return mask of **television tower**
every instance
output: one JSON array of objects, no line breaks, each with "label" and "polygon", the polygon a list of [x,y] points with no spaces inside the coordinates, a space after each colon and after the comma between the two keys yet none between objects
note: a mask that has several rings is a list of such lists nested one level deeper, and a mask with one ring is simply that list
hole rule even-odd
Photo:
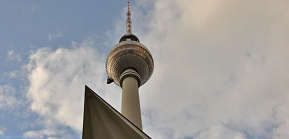
[{"label": "television tower", "polygon": [[133,34],[131,28],[131,20],[130,1],[128,1],[128,6],[126,26],[126,33],[120,39],[118,44],[112,49],[107,58],[106,63],[106,71],[108,75],[107,83],[109,84],[113,82],[122,88],[122,96],[121,113],[129,120],[133,123],[140,129],[142,129],[141,112],[140,108],[139,93],[138,88],[147,82],[152,74],[153,73],[154,65],[153,59],[148,49],[142,44],[140,42],[136,35]]}]

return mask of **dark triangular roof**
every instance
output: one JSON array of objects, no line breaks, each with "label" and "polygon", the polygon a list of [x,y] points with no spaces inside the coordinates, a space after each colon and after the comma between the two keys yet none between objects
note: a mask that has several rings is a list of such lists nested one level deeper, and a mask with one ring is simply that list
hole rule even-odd
[{"label": "dark triangular roof", "polygon": [[85,100],[84,107],[83,128],[83,132],[82,139],[150,139],[150,137],[143,132],[143,131],[138,128],[131,122],[127,119],[104,100],[92,90],[89,87],[85,86]]}]

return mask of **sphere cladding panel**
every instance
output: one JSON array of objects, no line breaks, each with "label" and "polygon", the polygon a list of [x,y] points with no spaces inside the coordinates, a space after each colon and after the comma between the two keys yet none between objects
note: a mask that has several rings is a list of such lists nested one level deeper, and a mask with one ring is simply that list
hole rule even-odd
[{"label": "sphere cladding panel", "polygon": [[146,79],[148,79],[149,74],[146,73],[149,73],[149,68],[145,61],[138,56],[129,53],[121,56],[116,59],[114,63],[113,61],[112,72],[112,77],[118,82],[116,82],[119,86],[120,76],[122,73],[122,72],[129,68],[136,70],[136,71],[140,76],[141,85],[145,83]]},{"label": "sphere cladding panel", "polygon": [[116,84],[120,86],[120,76],[123,71],[129,68],[131,68],[137,71],[141,78],[140,81],[141,81],[140,85],[143,85],[150,77],[153,71],[154,66],[152,57],[150,53],[146,47],[140,43],[135,41],[123,41],[115,46],[110,53],[107,58],[106,65],[106,70],[109,77],[113,79]]}]

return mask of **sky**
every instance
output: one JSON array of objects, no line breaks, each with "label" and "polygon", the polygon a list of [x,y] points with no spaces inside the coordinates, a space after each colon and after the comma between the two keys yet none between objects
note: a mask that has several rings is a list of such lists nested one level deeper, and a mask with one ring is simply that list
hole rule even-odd
[{"label": "sky", "polygon": [[[132,31],[151,52],[154,59],[155,68],[151,79],[140,88],[140,99],[142,112],[143,130],[154,139],[289,139],[289,133],[289,38],[289,0],[283,0],[137,0],[132,2]],[[109,51],[118,41],[121,35],[125,33],[126,0],[109,0],[103,1],[87,0],[83,1],[79,0],[1,0],[0,7],[0,139],[81,139],[84,93],[84,88],[86,84],[118,110],[120,110],[121,98],[121,88],[113,84],[106,85],[105,59]]]}]

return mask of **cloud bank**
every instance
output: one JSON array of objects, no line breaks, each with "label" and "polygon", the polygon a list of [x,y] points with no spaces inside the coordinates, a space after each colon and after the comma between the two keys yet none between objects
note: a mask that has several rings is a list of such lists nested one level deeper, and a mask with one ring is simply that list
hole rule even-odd
[{"label": "cloud bank", "polygon": [[[41,135],[52,136],[52,137],[63,134],[63,131],[58,131],[54,129],[59,125],[63,125],[72,129],[76,132],[81,133],[82,129],[82,121],[84,101],[84,85],[88,85],[105,98],[109,103],[114,104],[119,103],[119,97],[120,93],[113,94],[115,86],[110,87],[105,84],[106,79],[104,65],[104,57],[94,47],[94,41],[88,40],[81,43],[74,42],[71,47],[65,49],[61,48],[54,50],[43,48],[36,51],[30,56],[30,62],[26,66],[28,73],[28,78],[30,82],[27,96],[31,102],[31,110],[43,117],[45,124],[45,129],[38,131],[30,131],[25,134],[27,136],[34,136],[38,137]],[[110,94],[105,94],[105,92],[110,92]]]},{"label": "cloud bank", "polygon": [[[152,15],[134,15],[143,16],[149,21],[144,23],[149,27],[141,37],[141,40],[151,49],[155,63],[155,71],[150,81],[140,90],[143,94],[143,104],[148,130],[154,138],[208,138],[212,139],[227,138],[243,139],[248,138],[288,138],[289,124],[288,114],[289,84],[288,43],[289,17],[289,2],[280,0],[274,1],[233,1],[221,0],[217,1],[201,0],[177,0],[158,0],[152,4],[153,10]],[[144,5],[148,1],[142,1]]]},{"label": "cloud bank", "polygon": [[[284,139],[289,138],[289,101],[289,66],[288,61],[289,41],[287,37],[289,33],[289,1],[280,0],[272,1],[267,0],[263,1],[259,0],[254,1],[220,0],[216,1],[204,0],[158,0],[154,1],[146,0],[137,1],[138,6],[134,9],[150,7],[151,12],[134,11],[134,23],[141,28],[135,30],[141,41],[151,50],[155,63],[155,68],[152,78],[140,90],[144,129],[152,138],[163,139],[195,138],[200,139],[253,139],[263,138]],[[27,97],[31,100],[31,109],[44,117],[48,128],[55,123],[65,125],[80,133],[82,126],[83,98],[84,84],[88,84],[111,104],[119,109],[120,101],[120,88],[113,85],[105,85],[104,55],[99,52],[92,41],[86,41],[82,43],[75,43],[71,48],[52,50],[44,48],[36,51],[30,56],[30,61],[27,65],[29,84]],[[28,135],[39,134],[30,131]],[[51,130],[46,130],[40,133],[47,133]]]}]

